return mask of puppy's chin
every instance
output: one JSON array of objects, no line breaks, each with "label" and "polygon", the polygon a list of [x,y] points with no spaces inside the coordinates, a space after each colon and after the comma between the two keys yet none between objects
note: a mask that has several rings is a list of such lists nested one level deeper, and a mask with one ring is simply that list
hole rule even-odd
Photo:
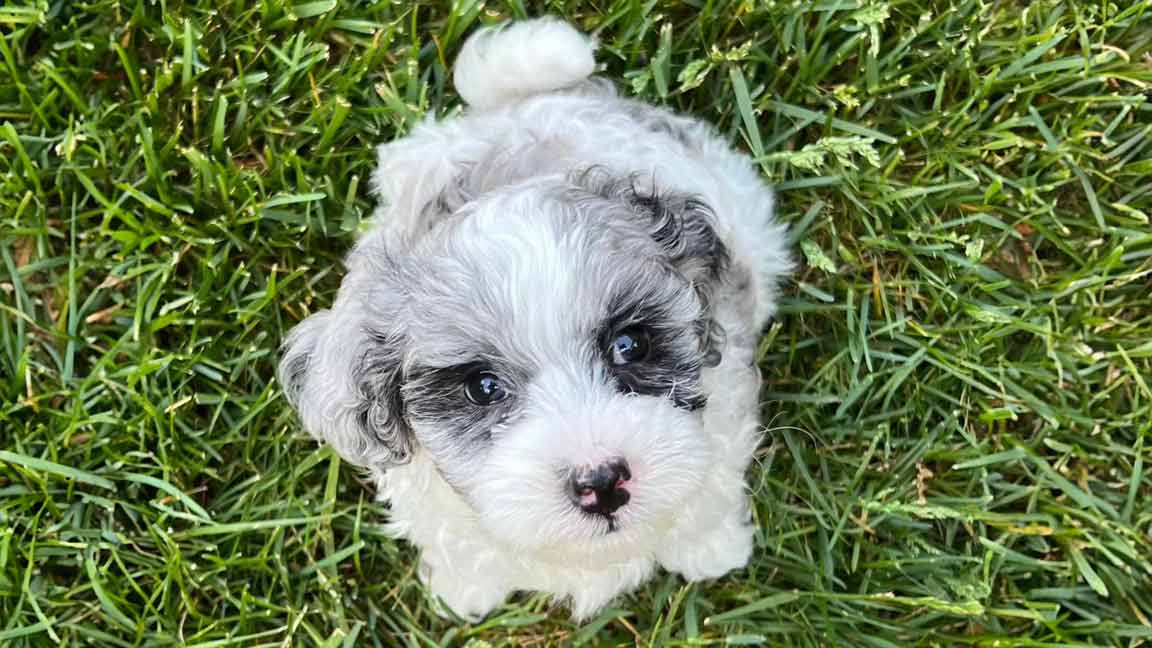
[{"label": "puppy's chin", "polygon": [[[567,560],[575,556],[586,556],[601,563],[630,559],[639,551],[650,550],[661,534],[672,526],[680,509],[698,494],[711,459],[698,414],[678,409],[667,400],[653,397],[619,396],[582,414],[564,416],[554,412],[534,414],[501,431],[481,471],[471,479],[465,495],[477,514],[478,520],[492,536],[518,550],[545,558],[550,555]],[[570,478],[572,471],[614,460],[624,460],[631,471],[626,486],[629,501],[609,515],[585,512],[572,500]]]}]

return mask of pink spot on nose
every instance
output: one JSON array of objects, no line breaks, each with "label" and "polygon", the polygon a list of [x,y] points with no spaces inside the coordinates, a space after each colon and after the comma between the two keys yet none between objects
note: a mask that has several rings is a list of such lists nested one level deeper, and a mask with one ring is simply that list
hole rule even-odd
[{"label": "pink spot on nose", "polygon": [[572,502],[585,512],[611,518],[615,511],[626,504],[631,497],[627,488],[632,476],[625,461],[621,459],[614,459],[596,466],[576,468],[569,476],[570,496]]},{"label": "pink spot on nose", "polygon": [[597,501],[597,496],[595,491],[589,487],[579,492],[579,504],[582,506],[594,506]]}]

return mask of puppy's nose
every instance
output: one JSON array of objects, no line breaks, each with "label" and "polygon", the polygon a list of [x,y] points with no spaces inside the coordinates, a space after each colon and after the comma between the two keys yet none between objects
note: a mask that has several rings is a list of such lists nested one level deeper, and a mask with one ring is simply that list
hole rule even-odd
[{"label": "puppy's nose", "polygon": [[616,459],[591,468],[577,469],[570,478],[571,497],[574,503],[586,512],[608,516],[614,512],[629,501],[631,495],[626,488],[627,482],[632,478],[627,462],[622,459]]}]

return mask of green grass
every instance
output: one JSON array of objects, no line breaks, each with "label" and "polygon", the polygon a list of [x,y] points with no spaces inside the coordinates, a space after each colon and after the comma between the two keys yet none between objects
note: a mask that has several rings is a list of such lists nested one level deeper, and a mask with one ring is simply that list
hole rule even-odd
[{"label": "green grass", "polygon": [[539,596],[520,596],[480,626],[439,620],[414,574],[414,551],[383,534],[385,511],[361,476],[304,436],[272,379],[279,341],[295,322],[332,301],[341,273],[340,259],[372,208],[367,189],[375,145],[402,133],[429,110],[448,114],[458,106],[445,70],[466,32],[481,23],[526,13],[523,2],[435,4],[221,0],[199,6],[174,0],[11,0],[0,7],[0,645],[406,645],[584,645],[1152,646],[1152,2],[1022,2],[898,0],[859,8],[854,1],[646,3],[624,0],[550,3],[550,10],[600,32],[606,72],[630,91],[711,120],[754,156],[780,192],[780,217],[791,223],[803,262],[763,343],[765,444],[751,476],[759,534],[754,560],[745,571],[703,586],[662,575],[587,626],[576,626]]}]

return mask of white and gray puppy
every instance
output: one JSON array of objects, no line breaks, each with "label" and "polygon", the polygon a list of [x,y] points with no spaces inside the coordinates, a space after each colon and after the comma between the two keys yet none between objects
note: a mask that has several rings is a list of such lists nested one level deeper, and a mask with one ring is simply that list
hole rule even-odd
[{"label": "white and gray puppy", "polygon": [[575,618],[587,617],[652,574],[657,565],[693,580],[715,578],[746,564],[754,541],[743,477],[762,434],[758,416],[759,372],[753,361],[760,331],[774,309],[778,279],[790,266],[785,229],[773,221],[773,196],[745,156],[736,153],[704,123],[617,96],[609,83],[593,78],[595,42],[565,23],[545,18],[480,30],[465,43],[455,66],[455,86],[471,108],[459,117],[420,124],[408,136],[380,147],[374,186],[381,200],[372,227],[347,257],[348,270],[332,308],[309,317],[288,336],[279,379],[310,433],[328,443],[346,460],[372,470],[391,509],[391,530],[421,548],[421,580],[458,615],[479,619],[519,589],[546,592],[569,603]]}]

